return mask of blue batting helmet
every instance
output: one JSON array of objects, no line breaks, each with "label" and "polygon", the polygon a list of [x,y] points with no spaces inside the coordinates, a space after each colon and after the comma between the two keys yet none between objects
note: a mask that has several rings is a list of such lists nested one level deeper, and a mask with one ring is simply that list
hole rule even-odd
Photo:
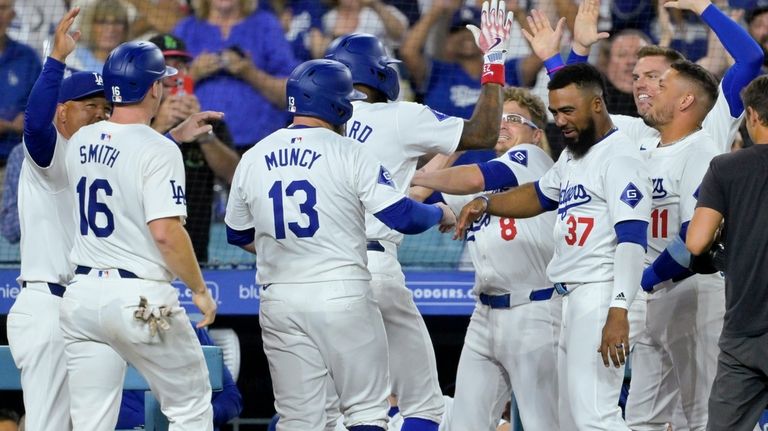
[{"label": "blue batting helmet", "polygon": [[104,88],[107,100],[117,104],[136,103],[141,101],[154,82],[165,77],[175,75],[178,70],[166,66],[163,54],[157,46],[149,42],[142,41],[138,42],[127,42],[120,45],[111,52],[104,65],[102,74],[104,82]]},{"label": "blue batting helmet", "polygon": [[295,114],[319,118],[333,125],[340,125],[345,123],[351,118],[353,109],[351,101],[365,99],[366,95],[354,89],[351,74],[347,67],[336,61],[325,59],[319,59],[305,62],[296,67],[290,75],[287,81],[286,90],[288,105],[288,111]]},{"label": "blue batting helmet", "polygon": [[401,62],[387,56],[382,43],[373,35],[361,33],[352,33],[338,38],[331,43],[324,57],[344,63],[351,71],[354,84],[363,84],[383,92],[389,100],[396,100],[399,94],[399,80],[397,70],[389,65]]}]

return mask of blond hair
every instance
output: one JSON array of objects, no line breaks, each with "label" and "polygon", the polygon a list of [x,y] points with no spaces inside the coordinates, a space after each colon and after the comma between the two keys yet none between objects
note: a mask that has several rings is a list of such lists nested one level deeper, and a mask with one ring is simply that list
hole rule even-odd
[{"label": "blond hair", "polygon": [[82,40],[87,46],[92,47],[95,41],[93,38],[93,26],[98,21],[111,19],[124,25],[126,39],[129,33],[130,19],[129,12],[127,8],[121,0],[101,0],[83,8],[82,20],[79,27],[82,36]]},{"label": "blond hair", "polygon": [[548,155],[552,156],[552,152],[546,136],[545,130],[547,123],[547,111],[544,102],[538,97],[525,88],[517,87],[508,87],[504,89],[503,98],[503,102],[515,102],[530,112],[531,116],[531,121],[542,131],[541,135],[540,146]]}]

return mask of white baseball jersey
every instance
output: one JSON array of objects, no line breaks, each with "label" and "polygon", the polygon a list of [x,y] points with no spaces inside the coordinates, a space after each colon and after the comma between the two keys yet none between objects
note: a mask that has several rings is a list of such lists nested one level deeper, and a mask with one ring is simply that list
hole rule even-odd
[{"label": "white baseball jersey", "polygon": [[649,148],[640,154],[646,158],[648,170],[652,180],[652,209],[648,232],[648,248],[647,258],[652,261],[661,254],[672,239],[679,234],[681,224],[691,220],[697,202],[698,188],[712,158],[717,155],[714,142],[707,131],[699,130],[671,146]]},{"label": "white baseball jersey", "polygon": [[[553,256],[553,241],[549,234],[552,230],[555,222],[555,212],[547,212],[536,217],[523,219],[502,218],[485,214],[468,229],[467,244],[475,270],[475,292],[496,295],[508,293],[514,290],[524,292],[552,286],[546,275],[546,269]],[[520,184],[536,181],[553,166],[553,161],[541,148],[530,144],[522,144],[513,147],[504,154],[491,162],[501,162],[512,171]],[[454,198],[444,195],[447,203]]]},{"label": "white baseball jersey", "polygon": [[72,201],[67,188],[68,184],[65,160],[67,140],[57,132],[54,154],[49,166],[44,168],[37,165],[27,152],[24,144],[24,158],[19,180],[18,201],[20,229],[22,233],[20,244],[21,264],[20,281],[37,281],[61,284],[67,284],[73,275],[73,269],[69,259],[69,254],[72,249],[75,221],[72,209]]},{"label": "white baseball jersey", "polygon": [[[702,126],[709,134],[717,154],[730,152],[731,145],[733,141],[744,116],[743,112],[738,118],[731,117],[730,109],[721,84],[717,101],[704,120]],[[630,137],[632,143],[636,143],[636,147],[642,150],[656,147],[660,139],[660,135],[657,130],[645,124],[642,118],[620,115],[611,115],[612,122],[623,132]]]},{"label": "white baseball jersey", "polygon": [[556,163],[539,181],[538,186],[543,194],[552,201],[558,202],[557,214],[554,228],[555,252],[547,270],[548,277],[555,282],[576,283],[607,282],[613,280],[613,266],[617,239],[614,227],[619,222],[631,220],[648,221],[650,213],[650,181],[640,154],[628,141],[628,137],[620,131],[614,130],[592,147],[582,158],[576,160],[566,148]]},{"label": "white baseball jersey", "polygon": [[68,171],[70,198],[74,205],[76,221],[74,244],[71,255],[72,264],[98,268],[118,268],[131,271],[144,280],[170,281],[174,279],[151,235],[147,223],[160,218],[179,217],[186,218],[185,174],[181,153],[178,146],[146,125],[118,123],[103,121],[82,128],[70,139],[66,157]]},{"label": "white baseball jersey", "polygon": [[360,145],[327,129],[298,127],[278,130],[244,154],[235,172],[224,222],[231,228],[237,230],[255,229],[255,242],[257,253],[257,281],[262,284],[311,282],[341,280],[371,279],[367,269],[364,212],[377,213],[405,197],[396,190],[388,172]]},{"label": "white baseball jersey", "polygon": [[[364,145],[390,172],[399,192],[406,193],[416,169],[418,158],[423,155],[432,153],[451,154],[456,150],[463,130],[464,121],[435,111],[424,105],[411,102],[373,103],[355,101],[353,115],[346,125],[346,135]],[[373,240],[383,239],[399,244],[404,235],[391,229],[370,214],[366,215],[366,230],[367,238]]]}]

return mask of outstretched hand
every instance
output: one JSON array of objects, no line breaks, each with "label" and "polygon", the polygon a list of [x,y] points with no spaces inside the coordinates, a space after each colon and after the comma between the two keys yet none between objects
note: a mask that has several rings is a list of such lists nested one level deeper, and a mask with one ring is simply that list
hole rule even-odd
[{"label": "outstretched hand", "polygon": [[481,14],[481,27],[479,28],[470,24],[466,26],[473,34],[476,44],[484,54],[499,53],[499,55],[506,51],[509,41],[513,18],[513,13],[506,11],[505,0],[491,0],[490,4],[485,0],[482,5]]},{"label": "outstretched hand", "polygon": [[464,206],[461,211],[456,225],[456,229],[453,238],[455,240],[462,240],[465,238],[466,232],[470,225],[484,214],[487,208],[487,204],[484,198],[480,197],[474,199]]},{"label": "outstretched hand", "polygon": [[456,216],[452,209],[447,205],[441,202],[435,205],[441,209],[443,213],[442,217],[440,221],[439,230],[441,233],[445,233],[449,232],[453,229],[456,224],[457,220]]},{"label": "outstretched hand", "polygon": [[170,133],[176,142],[184,143],[194,141],[206,133],[211,133],[213,129],[210,121],[220,120],[224,117],[224,113],[212,111],[203,111],[191,115],[179,125],[170,130]]},{"label": "outstretched hand", "polygon": [[561,18],[558,22],[556,28],[553,28],[547,16],[538,10],[533,9],[527,19],[530,30],[522,29],[522,33],[531,46],[534,53],[543,61],[548,59],[555,55],[559,54],[560,45],[566,22],[566,18]]},{"label": "outstretched hand", "polygon": [[701,15],[706,8],[711,4],[712,4],[710,0],[677,0],[673,1],[665,0],[664,3],[664,7],[685,10],[689,10]]},{"label": "outstretched hand", "polygon": [[61,62],[65,62],[67,56],[73,52],[81,35],[79,30],[70,33],[69,31],[80,11],[80,7],[75,7],[66,13],[57,25],[54,36],[54,43],[52,51],[50,55],[53,58]]},{"label": "outstretched hand", "polygon": [[574,24],[573,50],[580,55],[588,55],[590,47],[602,39],[607,39],[610,35],[606,32],[598,32],[598,25],[600,4],[600,0],[585,0],[580,3]]}]

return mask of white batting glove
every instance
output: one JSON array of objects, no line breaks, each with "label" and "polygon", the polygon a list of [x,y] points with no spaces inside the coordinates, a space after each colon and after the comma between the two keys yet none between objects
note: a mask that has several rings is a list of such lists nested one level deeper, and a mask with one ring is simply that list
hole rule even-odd
[{"label": "white batting glove", "polygon": [[481,29],[471,24],[466,26],[473,34],[476,44],[484,54],[484,59],[486,64],[504,64],[504,54],[508,45],[513,19],[513,12],[506,12],[506,5],[504,0],[491,0],[490,4],[485,0],[482,5],[481,14]]}]

